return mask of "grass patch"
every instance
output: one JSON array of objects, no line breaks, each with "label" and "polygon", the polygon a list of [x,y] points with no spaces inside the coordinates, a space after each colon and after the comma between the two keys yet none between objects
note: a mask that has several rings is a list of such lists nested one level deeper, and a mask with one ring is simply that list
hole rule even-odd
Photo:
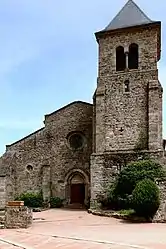
[{"label": "grass patch", "polygon": [[118,214],[126,216],[130,216],[135,214],[135,211],[132,209],[128,209],[130,210],[123,210],[117,211]]},{"label": "grass patch", "polygon": [[118,218],[119,218],[126,221],[133,223],[142,223],[151,222],[151,219],[147,219],[144,217],[137,216],[134,210],[132,209],[128,209],[130,210],[121,210],[116,212],[118,216]]}]

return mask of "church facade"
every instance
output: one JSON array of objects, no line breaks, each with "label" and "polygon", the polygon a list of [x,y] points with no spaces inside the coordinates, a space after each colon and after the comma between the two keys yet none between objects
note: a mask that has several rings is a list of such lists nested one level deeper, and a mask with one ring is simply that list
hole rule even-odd
[{"label": "church facade", "polygon": [[161,46],[161,22],[151,21],[143,12],[132,0],[129,0],[119,13],[105,29],[95,34],[99,49],[99,61],[98,70],[97,87],[93,97],[93,104],[80,101],[74,102],[52,113],[45,116],[43,128],[16,142],[10,145],[6,146],[6,151],[0,160],[0,175],[5,178],[6,194],[6,199],[11,200],[16,196],[24,192],[35,191],[42,191],[44,200],[48,200],[52,196],[58,196],[64,199],[66,204],[71,204],[78,203],[86,205],[90,199],[91,207],[97,205],[97,195],[105,195],[105,190],[108,184],[113,181],[118,172],[128,163],[134,160],[150,157],[160,160],[160,162],[164,162],[164,154],[162,134],[162,87],[159,81],[158,76],[157,62],[160,60]]}]

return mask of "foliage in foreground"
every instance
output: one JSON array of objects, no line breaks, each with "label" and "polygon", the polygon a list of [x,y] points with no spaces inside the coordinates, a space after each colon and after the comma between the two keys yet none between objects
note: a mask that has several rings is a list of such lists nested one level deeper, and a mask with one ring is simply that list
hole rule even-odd
[{"label": "foliage in foreground", "polygon": [[127,210],[121,210],[116,213],[119,213],[121,215],[130,216],[136,213],[135,212],[133,209],[129,209]]},{"label": "foliage in foreground", "polygon": [[164,180],[166,175],[164,170],[162,166],[157,162],[152,160],[139,160],[141,161],[134,162],[127,165],[127,167],[123,168],[119,175],[113,184],[108,188],[107,195],[105,196],[98,196],[98,201],[101,203],[102,207],[115,210],[125,210],[133,208],[132,206],[132,202],[133,200],[132,195],[133,191],[138,183],[143,180],[148,179],[154,182],[157,180]]},{"label": "foliage in foreground", "polygon": [[[24,201],[24,205],[30,207],[34,208],[43,207],[44,205],[49,203],[49,202],[45,203],[44,203],[42,195],[42,193],[35,193],[31,192],[27,192],[22,194],[16,198],[15,199],[15,200]],[[50,199],[50,207],[53,208],[59,208],[63,206],[63,199],[62,199],[58,197],[51,197]]]},{"label": "foliage in foreground", "polygon": [[50,207],[53,208],[59,208],[63,206],[63,199],[62,199],[59,197],[51,197],[50,200]]},{"label": "foliage in foreground", "polygon": [[149,179],[153,181],[154,181],[157,179],[162,179],[165,177],[165,173],[162,167],[158,162],[151,160],[141,160],[143,161],[139,161],[128,164],[121,172],[118,177],[115,190],[115,194],[120,196],[122,197],[127,195],[131,195],[138,182],[144,179]]},{"label": "foliage in foreground", "polygon": [[30,207],[36,208],[38,207],[42,207],[43,201],[42,195],[43,194],[39,193],[25,192],[27,193],[23,193],[14,200],[23,201],[24,201],[24,205]]},{"label": "foliage in foreground", "polygon": [[153,217],[158,209],[160,204],[159,194],[159,190],[157,186],[153,181],[149,179],[147,179],[140,181],[136,186],[136,187],[133,192],[132,197],[132,201],[133,207],[137,215],[140,216],[147,218],[153,218]]}]

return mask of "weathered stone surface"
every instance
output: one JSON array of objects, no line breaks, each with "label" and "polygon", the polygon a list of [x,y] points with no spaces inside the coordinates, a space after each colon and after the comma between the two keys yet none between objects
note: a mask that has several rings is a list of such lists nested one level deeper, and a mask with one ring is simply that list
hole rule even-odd
[{"label": "weathered stone surface", "polygon": [[[70,104],[54,113],[45,116],[45,126],[44,128],[13,144],[7,147],[7,150],[1,159],[0,168],[0,173],[2,169],[7,176],[7,181],[6,192],[7,196],[7,200],[12,200],[21,193],[29,191],[38,192],[42,190],[44,201],[49,200],[50,196],[58,196],[66,200],[66,202],[70,202],[70,182],[73,175],[78,174],[82,176],[85,184],[85,202],[88,202],[89,194],[89,186],[90,178],[89,180],[90,168],[90,156],[92,152],[92,113],[93,109],[91,104],[79,101]],[[83,145],[80,149],[74,149],[70,147],[68,140],[68,135],[76,132],[78,132],[82,134],[84,138]]]},{"label": "weathered stone surface", "polygon": [[2,175],[0,175],[0,209],[4,209],[6,205],[6,176]]},{"label": "weathered stone surface", "polygon": [[158,186],[160,190],[160,206],[154,218],[153,217],[153,222],[158,223],[158,222],[163,223],[161,222],[165,223],[166,221],[166,182],[164,181],[165,182],[160,182],[159,181]]},{"label": "weathered stone surface", "polygon": [[10,229],[17,228],[27,228],[32,225],[33,219],[32,210],[27,207],[24,206],[18,207],[7,206],[6,208],[5,217],[5,227]]},{"label": "weathered stone surface", "polygon": [[33,208],[33,212],[41,212],[42,210],[42,208]]},{"label": "weathered stone surface", "polygon": [[[161,108],[162,96],[161,87],[158,78],[157,62],[156,58],[157,54],[157,41],[158,29],[152,27],[151,29],[143,27],[138,30],[124,30],[124,32],[116,32],[109,34],[109,33],[98,39],[99,47],[99,71],[97,91],[95,96],[96,112],[96,153],[100,153],[105,151],[131,150],[139,148],[140,149],[148,149],[148,148],[157,150],[162,148],[162,137],[161,129],[162,125],[161,114]],[[131,43],[136,43],[139,47],[139,67],[138,69],[116,72],[116,47],[121,46],[125,47],[125,51],[129,51],[129,47]],[[124,83],[126,79],[129,80],[130,86],[130,92],[126,93],[124,91]],[[151,86],[155,83],[155,87]]]},{"label": "weathered stone surface", "polygon": [[160,161],[163,156],[163,152],[157,151],[150,151],[146,150],[148,151],[130,151],[122,152],[124,151],[114,152],[109,152],[101,154],[92,154],[91,159],[91,209],[92,207],[96,208],[98,205],[96,202],[97,195],[101,195],[105,196],[108,185],[109,185],[114,182],[115,179],[119,173],[127,164],[131,162],[150,158],[155,160]]},{"label": "weathered stone surface", "polygon": [[[160,46],[160,22],[156,25],[153,25],[128,28],[111,32],[108,31],[96,33],[97,40],[99,45],[99,66],[97,88],[93,99],[94,101],[93,141],[93,153],[91,156],[91,208],[99,207],[97,203],[97,195],[103,195],[104,197],[107,186],[114,181],[120,170],[130,162],[143,159],[150,158],[164,162],[163,144],[162,137],[162,88],[158,79],[157,60],[159,59],[158,54],[158,49]],[[138,45],[138,69],[128,69],[129,55],[129,46],[134,43]],[[116,48],[121,45],[124,49],[126,62],[126,68],[121,71],[116,71]],[[125,80],[129,80],[129,91],[125,92]]]}]

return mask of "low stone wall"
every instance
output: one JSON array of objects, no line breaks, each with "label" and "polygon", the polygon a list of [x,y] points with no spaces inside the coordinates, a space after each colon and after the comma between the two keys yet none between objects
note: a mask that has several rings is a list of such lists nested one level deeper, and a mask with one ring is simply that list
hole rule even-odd
[{"label": "low stone wall", "polygon": [[153,222],[158,223],[166,223],[166,181],[162,181],[164,182],[158,182],[158,186],[160,190],[160,206],[153,220]]},{"label": "low stone wall", "polygon": [[32,225],[33,219],[33,217],[32,210],[25,206],[6,206],[5,219],[5,228],[13,229],[14,228],[27,228]]},{"label": "low stone wall", "polygon": [[89,213],[94,215],[106,217],[110,217],[126,221],[126,222],[137,223],[149,223],[154,222],[149,220],[148,220],[142,217],[132,216],[130,216],[118,213],[119,212],[112,211],[96,210],[89,209],[88,212]]},{"label": "low stone wall", "polygon": [[[160,206],[160,207],[156,214],[152,220],[148,220],[142,217],[133,216],[129,216],[124,214],[121,214],[115,211],[107,211],[99,209],[95,210],[96,209],[88,209],[88,213],[99,216],[110,217],[123,220],[130,221],[134,223],[135,222],[139,222],[144,223],[148,222],[157,223],[166,223],[166,217],[165,212],[162,211],[165,210],[165,205],[162,202]],[[162,210],[161,209],[162,207],[163,209]],[[162,206],[164,205],[164,207]]]}]

